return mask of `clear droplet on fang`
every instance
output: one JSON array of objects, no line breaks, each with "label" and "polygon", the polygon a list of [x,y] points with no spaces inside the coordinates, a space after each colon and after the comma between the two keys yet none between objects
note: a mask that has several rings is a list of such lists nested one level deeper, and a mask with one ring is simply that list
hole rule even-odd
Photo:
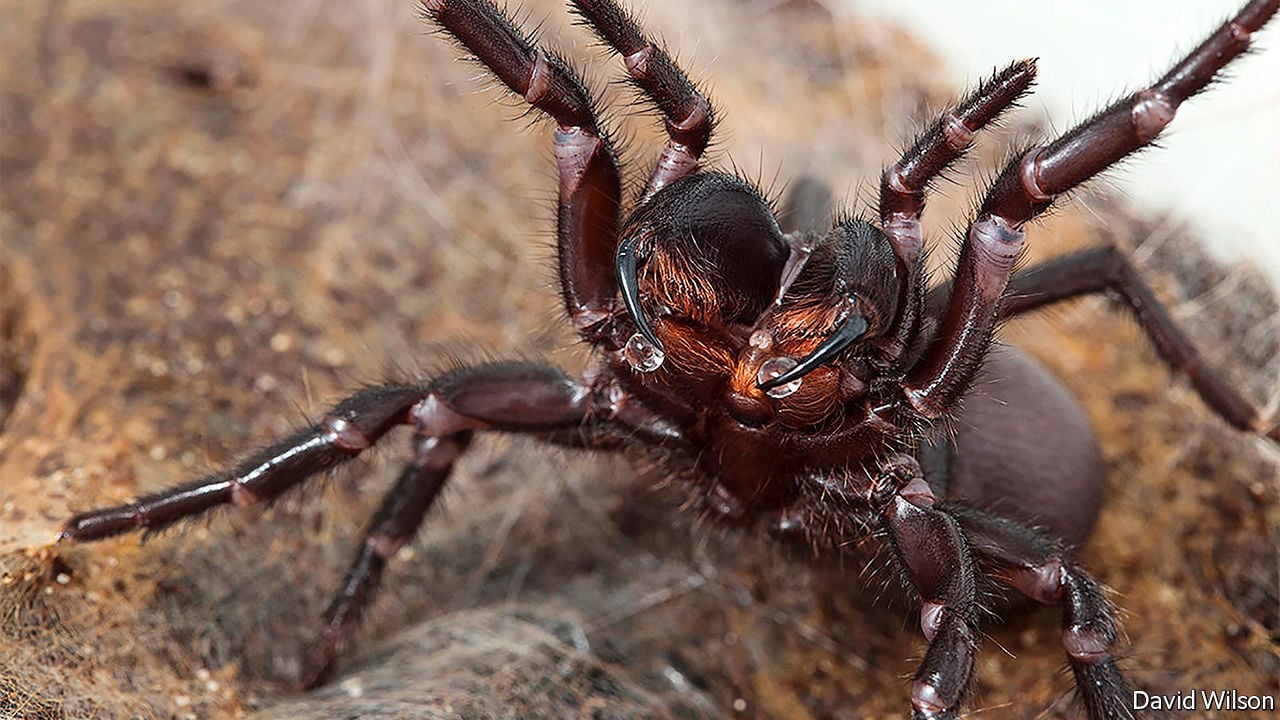
[{"label": "clear droplet on fang", "polygon": [[665,360],[665,355],[663,351],[648,340],[642,334],[636,333],[629,339],[624,349],[624,356],[633,369],[639,372],[651,372],[659,368]]},{"label": "clear droplet on fang", "polygon": [[[761,365],[757,375],[757,383],[762,384],[785,373],[795,367],[798,363],[794,358],[783,356],[769,359]],[[766,394],[774,398],[784,398],[793,394],[798,390],[802,383],[803,378],[798,378],[790,382],[767,390]]]},{"label": "clear droplet on fang", "polygon": [[756,330],[749,337],[748,342],[751,347],[762,350],[768,350],[773,344],[773,337],[768,331],[762,330]]}]

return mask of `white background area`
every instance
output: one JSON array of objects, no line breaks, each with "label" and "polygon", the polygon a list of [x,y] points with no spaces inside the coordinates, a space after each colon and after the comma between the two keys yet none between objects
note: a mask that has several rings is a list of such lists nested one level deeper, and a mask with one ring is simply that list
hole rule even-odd
[{"label": "white background area", "polygon": [[[935,1],[927,0],[837,0],[828,7],[890,18],[913,29],[917,37],[934,47],[953,73],[956,86],[971,87],[995,69],[1022,57],[1039,57],[1039,84],[1022,112],[1042,112],[1059,132],[1129,92],[1147,86],[1242,5],[1236,0],[1152,0],[1045,2],[1006,0]],[[1231,77],[1183,105],[1160,141],[1162,148],[1144,153],[1108,175],[1106,182],[1141,206],[1173,222],[1185,222],[1214,253],[1224,258],[1250,258],[1269,272],[1275,285],[1280,288],[1280,17],[1254,36],[1255,52],[1236,61],[1229,70]]]}]

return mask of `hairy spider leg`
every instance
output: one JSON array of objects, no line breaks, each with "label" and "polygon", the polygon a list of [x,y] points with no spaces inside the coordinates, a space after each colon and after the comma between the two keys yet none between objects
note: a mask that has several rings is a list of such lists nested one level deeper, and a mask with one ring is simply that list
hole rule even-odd
[{"label": "hairy spider leg", "polygon": [[1219,71],[1249,48],[1251,36],[1275,14],[1280,0],[1253,0],[1150,87],[1119,101],[1046,146],[1032,148],[1010,163],[992,186],[963,240],[952,290],[935,339],[901,385],[905,402],[898,407],[924,419],[940,419],[950,412],[969,387],[991,341],[1012,270],[1025,242],[1024,224],[1049,208],[1058,197],[1153,141],[1173,117],[1179,104],[1205,88]]},{"label": "hairy spider leg", "polygon": [[387,385],[365,389],[338,403],[315,424],[253,455],[231,469],[147,495],[127,504],[80,513],[68,520],[58,538],[82,542],[97,540],[137,530],[153,533],[181,520],[223,504],[243,506],[272,500],[308,477],[334,468],[368,449],[395,426],[412,422],[410,410],[424,395],[424,388],[405,385]]},{"label": "hairy spider leg", "polygon": [[[941,418],[967,389],[989,343],[998,318],[1018,308],[1018,300],[1006,301],[1010,274],[1024,242],[1023,224],[1048,208],[1055,198],[1152,141],[1171,120],[1178,104],[1206,87],[1220,69],[1248,48],[1251,35],[1277,12],[1277,0],[1254,0],[1151,87],[1122,100],[1045,147],[1031,149],[1009,165],[994,184],[964,240],[959,264],[936,339],[902,385],[906,401],[914,412],[926,418]],[[1034,543],[1037,535],[1013,522],[971,514],[973,538],[988,536],[984,551],[1011,569],[1014,586],[1040,600],[1064,604],[1063,643],[1080,693],[1093,718],[1131,718],[1125,684],[1110,650],[1116,636],[1114,611],[1093,580],[1069,562],[1066,555],[1047,541]],[[1146,329],[1163,354],[1172,353],[1174,368],[1197,359],[1190,346],[1161,312],[1145,314],[1135,306]],[[1055,271],[1034,276],[1056,297],[1089,290],[1082,270],[1059,265]],[[1149,298],[1150,290],[1118,277],[1127,273],[1111,272],[1112,280],[1093,283],[1122,290],[1132,304]],[[1211,387],[1205,400],[1220,411],[1239,397]],[[1094,271],[1110,259],[1100,255],[1073,262]],[[1250,429],[1256,428],[1257,414],[1246,406],[1244,420]],[[917,709],[922,717],[946,716]],[[1024,294],[1036,286],[1011,288]]]},{"label": "hairy spider leg", "polygon": [[380,506],[364,533],[362,541],[336,593],[325,610],[320,632],[311,645],[303,665],[301,683],[304,688],[310,689],[327,682],[332,674],[335,658],[347,638],[358,624],[366,606],[380,583],[385,563],[414,537],[450,475],[455,461],[466,449],[472,437],[472,431],[461,431],[445,436],[425,436],[417,433],[412,438],[414,457],[403,469],[394,486],[385,495]]},{"label": "hairy spider leg", "polygon": [[1206,364],[1192,342],[1176,324],[1137,270],[1115,246],[1105,245],[1084,250],[1043,262],[1014,274],[1000,309],[1000,319],[1012,317],[1051,304],[1088,294],[1108,293],[1119,297],[1130,311],[1161,357],[1172,370],[1188,379],[1206,405],[1231,425],[1240,430],[1262,434],[1280,442],[1280,422],[1266,416],[1239,393],[1221,373]]},{"label": "hairy spider leg", "polygon": [[1073,561],[1069,550],[1062,541],[1017,522],[958,504],[950,504],[941,509],[957,519],[981,568],[1008,584],[1030,599],[1062,608],[1062,638],[1081,698],[1090,718],[1125,719],[1135,717],[1130,707],[1132,696],[1112,657],[1112,649],[1119,634],[1115,610],[1096,581]]},{"label": "hairy spider leg", "polygon": [[415,535],[452,469],[454,461],[467,448],[473,429],[525,434],[553,444],[586,449],[615,450],[635,441],[650,445],[679,441],[677,431],[643,407],[631,402],[616,384],[602,378],[592,385],[571,380],[555,367],[523,363],[509,363],[456,371],[437,379],[428,395],[411,410],[417,428],[412,441],[414,457],[386,497],[369,526],[341,586],[325,612],[323,627],[307,658],[303,679],[307,688],[323,684],[332,673],[335,656],[356,625],[380,579],[385,562]]},{"label": "hairy spider leg", "polygon": [[900,371],[907,362],[913,339],[918,337],[925,286],[923,259],[924,245],[920,220],[931,184],[971,147],[977,132],[995,121],[1030,90],[1036,75],[1035,59],[1023,59],[996,73],[954,107],[943,112],[902,157],[883,171],[880,186],[879,211],[883,231],[890,241],[900,265],[901,279],[898,317],[879,344],[894,367]]},{"label": "hairy spider leg", "polygon": [[710,140],[714,125],[714,111],[706,96],[695,86],[660,46],[648,38],[627,11],[610,0],[572,0],[572,5],[603,41],[623,58],[630,76],[636,85],[663,115],[665,129],[669,137],[646,186],[643,197],[648,198],[668,184],[697,170],[702,155]]},{"label": "hairy spider leg", "polygon": [[85,512],[68,520],[58,539],[85,543],[139,529],[153,532],[223,504],[245,505],[272,499],[317,474],[332,469],[368,449],[397,425],[415,425],[414,456],[374,516],[341,586],[326,611],[323,628],[308,657],[304,681],[310,687],[323,682],[330,672],[335,654],[358,621],[380,579],[384,564],[414,535],[475,430],[528,434],[553,443],[600,449],[618,448],[627,440],[656,444],[679,439],[676,431],[641,406],[627,401],[627,396],[607,378],[588,384],[571,380],[558,368],[526,363],[504,363],[450,371],[426,386],[392,385],[368,388],[337,404],[318,423],[220,473],[149,495],[124,505]]},{"label": "hairy spider leg", "polygon": [[918,462],[910,456],[900,455],[889,459],[882,466],[874,493],[880,497],[876,514],[885,531],[895,556],[922,602],[919,621],[929,646],[913,678],[911,697],[914,718],[940,719],[954,718],[971,688],[978,633],[977,569],[966,540],[955,518],[940,508]]},{"label": "hairy spider leg", "polygon": [[600,127],[594,101],[579,77],[558,57],[536,46],[489,0],[422,0],[427,16],[455,39],[510,90],[557,122],[552,147],[559,172],[559,193],[557,223],[558,261],[564,303],[572,323],[586,342],[613,350],[620,349],[632,332],[628,328],[619,341],[613,310],[618,287],[613,269],[621,210],[621,183],[616,155],[607,134]]},{"label": "hairy spider leg", "polygon": [[[882,172],[879,205],[882,229],[896,259],[899,274],[894,287],[887,290],[897,293],[895,314],[886,321],[887,326],[869,340],[878,353],[876,369],[889,376],[898,376],[920,356],[921,323],[926,282],[922,260],[924,252],[921,218],[932,182],[971,147],[977,132],[994,122],[1031,88],[1037,71],[1034,58],[1013,63],[984,82],[957,105],[941,114],[902,157]],[[766,391],[796,379],[839,355],[867,329],[841,326],[796,366],[758,386]],[[809,249],[801,242],[790,241],[792,252],[782,284],[781,296],[808,257]]]},{"label": "hairy spider leg", "polygon": [[1089,717],[1113,720],[1132,718],[1129,689],[1113,658],[1112,649],[1119,634],[1115,611],[1096,581],[1074,562],[1064,542],[1018,522],[956,503],[939,501],[915,458],[897,455],[881,465],[874,495],[877,515],[897,560],[921,600],[920,625],[929,646],[912,682],[913,718],[939,720],[955,718],[970,689],[977,646],[980,607],[976,584],[979,573],[999,579],[1034,601],[1062,606],[1062,641]]}]

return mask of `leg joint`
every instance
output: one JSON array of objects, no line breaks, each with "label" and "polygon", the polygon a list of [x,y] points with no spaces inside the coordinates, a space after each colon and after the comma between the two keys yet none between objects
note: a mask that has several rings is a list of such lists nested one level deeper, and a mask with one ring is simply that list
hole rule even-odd
[{"label": "leg joint", "polygon": [[345,417],[333,415],[328,415],[321,421],[321,427],[327,438],[333,445],[352,454],[356,454],[370,447],[372,442],[368,435],[353,422]]},{"label": "leg joint", "polygon": [[452,465],[470,444],[471,436],[471,431],[463,431],[452,435],[440,436],[417,436],[414,441],[415,463],[428,470],[435,472],[445,472],[451,469]]},{"label": "leg joint", "polygon": [[1027,597],[1044,604],[1054,605],[1061,601],[1066,583],[1066,565],[1058,556],[1050,556],[1039,564],[1017,568],[1010,573],[1009,582]]}]

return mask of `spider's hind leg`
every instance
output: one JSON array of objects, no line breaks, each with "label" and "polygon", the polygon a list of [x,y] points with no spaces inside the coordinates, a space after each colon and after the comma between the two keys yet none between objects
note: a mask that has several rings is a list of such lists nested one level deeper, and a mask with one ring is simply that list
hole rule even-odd
[{"label": "spider's hind leg", "polygon": [[1206,364],[1192,342],[1176,324],[1134,266],[1112,245],[1091,248],[1040,263],[1014,275],[1000,310],[1000,317],[1008,318],[1057,302],[1088,294],[1110,292],[1121,299],[1147,335],[1160,356],[1173,371],[1187,377],[1205,404],[1232,426],[1242,431],[1258,433],[1280,442],[1280,421],[1265,416],[1237,391],[1221,373]]},{"label": "spider's hind leg", "polygon": [[323,626],[308,655],[302,680],[307,688],[318,686],[331,676],[336,655],[360,619],[378,585],[386,562],[414,537],[451,474],[456,460],[467,450],[474,430],[525,434],[553,444],[579,448],[609,450],[623,448],[627,442],[655,445],[678,440],[678,432],[641,406],[632,403],[609,381],[587,384],[570,379],[557,368],[526,363],[505,363],[455,371],[433,382],[429,394],[410,411],[417,429],[412,441],[414,455],[370,522],[340,587],[325,612]]},{"label": "spider's hind leg", "polygon": [[583,446],[602,446],[606,443],[590,441],[616,427],[617,414],[611,417],[600,405],[597,390],[568,378],[557,368],[526,363],[503,363],[453,371],[432,382],[429,392],[409,412],[416,429],[412,443],[414,456],[385,498],[366,531],[342,583],[325,612],[323,626],[308,655],[302,680],[306,687],[315,687],[329,679],[336,655],[360,619],[378,585],[386,562],[414,537],[450,475],[456,462],[466,450],[476,429],[551,437],[581,437]]},{"label": "spider's hind leg", "polygon": [[1045,604],[1059,605],[1062,610],[1062,641],[1080,696],[1091,720],[1129,720],[1135,716],[1130,704],[1133,696],[1115,661],[1113,649],[1119,633],[1114,609],[1097,582],[1074,562],[1064,544],[1020,523],[959,505],[948,505],[947,510],[959,523],[981,568],[992,573],[1027,597]]},{"label": "spider's hind leg", "polygon": [[361,543],[339,589],[326,609],[320,633],[312,645],[303,668],[302,686],[309,689],[327,682],[332,672],[335,657],[347,637],[358,624],[363,611],[380,582],[386,562],[414,537],[450,475],[455,461],[466,449],[470,442],[472,431],[463,431],[440,437],[413,436],[414,458],[406,465],[392,489],[386,493],[380,506],[365,532]]}]

